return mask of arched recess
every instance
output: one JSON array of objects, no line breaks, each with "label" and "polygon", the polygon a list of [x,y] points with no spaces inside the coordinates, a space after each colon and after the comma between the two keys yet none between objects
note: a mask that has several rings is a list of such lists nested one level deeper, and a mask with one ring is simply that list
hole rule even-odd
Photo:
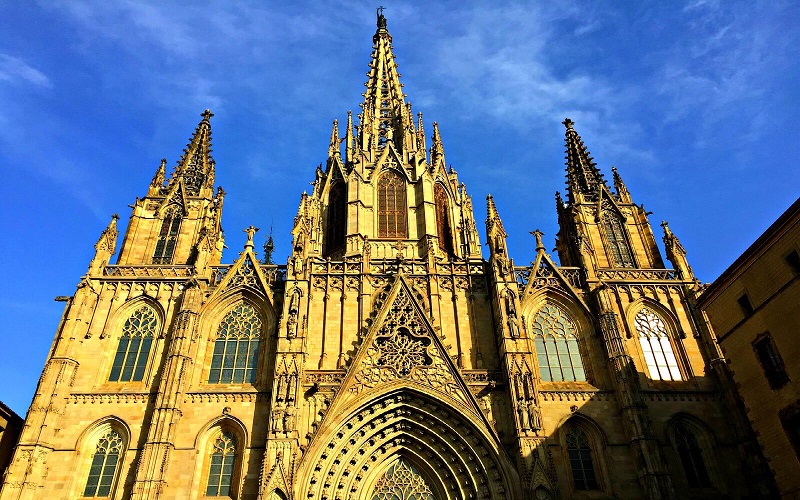
[{"label": "arched recess", "polygon": [[547,289],[522,297],[521,302],[522,316],[531,349],[535,352],[537,376],[541,376],[542,370],[539,358],[541,353],[537,350],[534,324],[537,314],[544,307],[548,305],[557,307],[567,316],[574,326],[583,369],[585,374],[584,381],[597,385],[597,374],[593,368],[594,362],[591,345],[594,341],[594,329],[591,321],[585,310],[573,299],[569,295],[558,290]]},{"label": "arched recess", "polygon": [[[163,348],[163,340],[166,327],[165,311],[158,301],[147,295],[142,295],[122,303],[111,315],[102,335],[114,346],[104,351],[102,368],[97,375],[100,383],[131,382],[139,382],[151,380],[151,375],[158,369],[158,361]],[[138,367],[136,376],[121,377],[121,366],[127,364]],[[147,347],[143,345],[142,334],[147,334]],[[155,319],[155,325],[146,325],[142,322]],[[131,345],[135,337],[139,339],[136,346]],[[129,338],[127,342],[123,337]]]},{"label": "arched recess", "polygon": [[608,259],[609,267],[616,268],[631,268],[636,267],[636,263],[634,254],[627,231],[624,217],[614,205],[607,200],[603,200],[600,207],[599,222],[602,228],[603,241]]},{"label": "arched recess", "polygon": [[257,294],[247,288],[241,287],[228,292],[212,303],[207,304],[201,309],[197,328],[198,346],[197,357],[195,365],[202,369],[195,369],[194,376],[194,384],[207,384],[209,380],[209,374],[214,353],[217,334],[221,323],[231,311],[241,304],[245,304],[255,310],[261,322],[261,333],[257,364],[258,368],[254,386],[259,387],[264,385],[268,379],[268,371],[272,368],[275,349],[276,313],[269,299],[263,295]]},{"label": "arched recess", "polygon": [[225,415],[216,418],[205,424],[198,433],[194,441],[194,447],[196,454],[194,476],[192,482],[193,488],[189,495],[190,499],[203,498],[207,496],[214,454],[220,455],[220,442],[225,443],[229,452],[232,446],[234,459],[230,481],[230,490],[228,495],[221,495],[237,499],[241,489],[244,476],[242,471],[249,445],[249,434],[246,426],[238,419],[230,415]]},{"label": "arched recess", "polygon": [[408,235],[408,218],[407,185],[405,177],[394,169],[385,169],[378,178],[376,184],[377,226],[377,237],[385,239],[406,239]]},{"label": "arched recess", "polygon": [[[642,370],[648,375],[651,380],[689,380],[692,375],[691,366],[681,341],[681,331],[678,320],[671,311],[658,302],[649,298],[642,297],[631,303],[627,308],[625,314],[629,330],[633,338],[637,340],[636,345]],[[663,360],[659,355],[659,351],[663,356]]]},{"label": "arched recess", "polygon": [[454,256],[455,254],[453,223],[451,219],[451,204],[447,190],[441,182],[436,182],[434,185],[434,198],[436,217],[436,222],[438,241],[439,247],[441,251],[449,256]]},{"label": "arched recess", "polygon": [[69,498],[114,497],[123,486],[125,472],[129,463],[126,457],[131,441],[131,432],[129,427],[121,418],[112,415],[100,419],[88,426],[79,437],[75,445],[76,453],[76,458],[73,463],[72,483],[69,488],[72,493]]},{"label": "arched recess", "polygon": [[474,499],[520,498],[519,479],[513,466],[499,444],[486,430],[482,430],[467,416],[449,407],[439,399],[408,388],[401,388],[372,398],[349,413],[324,422],[317,438],[303,457],[295,482],[295,497],[313,499],[340,498],[372,500],[376,482],[393,464],[402,459],[415,466],[439,499]]},{"label": "arched recess", "polygon": [[334,252],[341,250],[345,243],[347,228],[347,185],[340,175],[334,176],[328,191],[328,198],[326,218],[326,229],[324,237],[324,245],[323,254],[327,256]]},{"label": "arched recess", "polygon": [[561,461],[565,470],[565,477],[569,478],[570,490],[574,493],[580,491],[598,491],[613,494],[606,455],[607,439],[601,427],[593,420],[579,411],[562,419],[558,426],[559,431],[559,442],[561,446]]},{"label": "arched recess", "polygon": [[683,478],[678,481],[693,490],[711,489],[724,490],[724,484],[719,474],[715,452],[717,445],[712,429],[701,420],[693,415],[682,412],[672,416],[665,427],[666,439],[671,445],[672,450],[673,474]]},{"label": "arched recess", "polygon": [[180,227],[185,216],[184,210],[179,204],[175,203],[161,209],[160,212],[161,222],[157,236],[152,260],[152,264],[159,265],[172,263],[180,232]]}]

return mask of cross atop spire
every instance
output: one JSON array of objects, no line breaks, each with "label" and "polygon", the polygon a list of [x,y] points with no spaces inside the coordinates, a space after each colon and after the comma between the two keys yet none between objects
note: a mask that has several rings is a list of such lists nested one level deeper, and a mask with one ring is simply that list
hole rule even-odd
[{"label": "cross atop spire", "polygon": [[568,193],[572,202],[579,193],[591,197],[596,196],[599,184],[605,184],[603,177],[585,145],[573,126],[575,122],[567,118],[562,122],[566,128],[566,157]]},{"label": "cross atop spire", "polygon": [[186,194],[190,196],[199,196],[203,188],[213,189],[215,170],[214,172],[215,163],[211,153],[211,131],[210,118],[214,116],[207,108],[201,115],[202,119],[191,138],[169,181],[167,189],[169,189],[178,178],[182,178],[186,190]]}]

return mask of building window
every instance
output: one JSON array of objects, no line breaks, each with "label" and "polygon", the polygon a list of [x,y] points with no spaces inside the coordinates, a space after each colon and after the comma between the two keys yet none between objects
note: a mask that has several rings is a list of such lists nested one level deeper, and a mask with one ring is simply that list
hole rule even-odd
[{"label": "building window", "polygon": [[110,430],[98,440],[97,447],[94,455],[91,464],[86,486],[84,490],[83,497],[110,497],[116,476],[120,457],[123,451],[124,446],[124,442],[119,433],[114,430]]},{"label": "building window", "polygon": [[402,459],[400,459],[389,467],[389,468],[377,481],[372,498],[372,500],[433,500],[435,498],[431,489],[419,472],[413,465]]},{"label": "building window", "polygon": [[677,361],[665,323],[655,312],[645,306],[636,314],[634,322],[639,338],[642,350],[651,380],[681,380],[682,378]]},{"label": "building window", "polygon": [[254,383],[256,376],[262,321],[254,308],[248,304],[242,303],[225,315],[218,328],[209,377],[209,383]]},{"label": "building window", "polygon": [[154,310],[148,306],[142,306],[133,312],[125,322],[109,378],[109,382],[120,382],[139,381],[143,379],[153,341],[158,324],[157,317]]},{"label": "building window", "polygon": [[165,211],[152,261],[153,264],[171,264],[179,233],[180,227],[182,220],[182,211],[178,208],[171,208]]},{"label": "building window", "polygon": [[236,441],[233,435],[224,430],[219,436],[214,443],[210,461],[208,477],[208,483],[206,491],[206,496],[230,496],[231,494],[236,456]]},{"label": "building window", "polygon": [[536,314],[532,323],[532,328],[542,381],[585,381],[586,377],[581,358],[575,324],[561,308],[552,304],[545,304]]},{"label": "building window", "polygon": [[797,250],[794,250],[785,257],[785,261],[792,271],[793,275],[800,275],[800,256]]},{"label": "building window", "polygon": [[586,433],[580,429],[574,427],[568,430],[566,437],[567,451],[573,480],[573,484],[576,490],[595,490],[599,489],[593,462],[592,451],[589,445]]},{"label": "building window", "polygon": [[694,433],[685,424],[678,424],[675,429],[674,433],[676,446],[684,472],[686,476],[689,487],[694,488],[708,488],[712,486],[708,473],[701,448]]},{"label": "building window", "polygon": [[613,208],[604,203],[601,222],[609,251],[609,259],[613,267],[635,267],[633,255],[627,238],[625,232],[623,221],[614,213]]},{"label": "building window", "polygon": [[745,317],[747,317],[754,313],[754,309],[748,295],[745,293],[737,299],[737,303],[738,303],[741,310]]},{"label": "building window", "polygon": [[753,344],[753,348],[760,363],[771,388],[778,389],[784,386],[789,380],[783,361],[771,336],[767,334],[756,340]]},{"label": "building window", "polygon": [[327,255],[339,249],[345,244],[346,228],[347,202],[346,185],[342,180],[336,180],[332,185],[329,193],[328,214],[324,253]]},{"label": "building window", "polygon": [[453,238],[450,221],[450,213],[447,193],[441,184],[436,183],[434,189],[434,198],[436,210],[437,233],[439,244],[439,248],[448,255],[454,255]]},{"label": "building window", "polygon": [[378,185],[378,238],[399,238],[403,239],[407,237],[407,216],[406,189],[405,182],[399,174],[393,171],[385,171],[379,180]]}]

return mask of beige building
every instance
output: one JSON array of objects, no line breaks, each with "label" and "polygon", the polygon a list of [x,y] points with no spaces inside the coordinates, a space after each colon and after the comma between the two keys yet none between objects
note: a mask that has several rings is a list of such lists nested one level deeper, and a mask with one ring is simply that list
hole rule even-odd
[{"label": "beige building", "polygon": [[7,406],[0,401],[0,477],[4,474],[11,460],[13,451],[17,443],[20,433],[22,429],[23,419]]},{"label": "beige building", "polygon": [[535,232],[536,262],[517,267],[508,252],[500,211],[491,196],[486,199],[488,255],[483,253],[472,200],[455,170],[446,168],[444,145],[435,121],[430,138],[403,95],[385,17],[379,15],[362,109],[356,118],[349,113],[342,135],[334,121],[326,167],[317,170],[312,193],[303,195],[294,221],[292,252],[285,266],[257,260],[250,226],[246,246],[233,264],[221,264],[223,190],[215,186],[215,164],[210,155],[212,114],[207,110],[171,176],[163,160],[143,198],[136,198],[116,264],[117,216],[102,233],[88,271],[67,304],[0,498],[118,498],[383,499],[714,498],[767,494],[770,487],[748,433],[731,394],[721,389],[727,373],[711,336],[692,315],[697,284],[678,239],[665,227],[666,254],[673,268],[666,267],[648,219],[616,171],[607,183],[569,119],[565,120],[568,183],[565,197],[557,194],[557,260],[546,252],[541,232]]},{"label": "beige building", "polygon": [[747,414],[782,495],[791,498],[800,496],[800,380],[800,343],[797,336],[800,331],[800,198],[728,268],[703,294],[698,304],[706,314],[729,365]]}]

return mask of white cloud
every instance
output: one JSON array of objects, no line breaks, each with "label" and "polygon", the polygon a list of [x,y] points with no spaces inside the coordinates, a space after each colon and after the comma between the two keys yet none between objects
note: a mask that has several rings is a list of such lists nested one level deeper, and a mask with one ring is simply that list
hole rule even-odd
[{"label": "white cloud", "polygon": [[0,80],[11,82],[26,82],[38,87],[51,88],[52,84],[50,80],[44,73],[29,65],[22,59],[4,54],[0,53]]}]

